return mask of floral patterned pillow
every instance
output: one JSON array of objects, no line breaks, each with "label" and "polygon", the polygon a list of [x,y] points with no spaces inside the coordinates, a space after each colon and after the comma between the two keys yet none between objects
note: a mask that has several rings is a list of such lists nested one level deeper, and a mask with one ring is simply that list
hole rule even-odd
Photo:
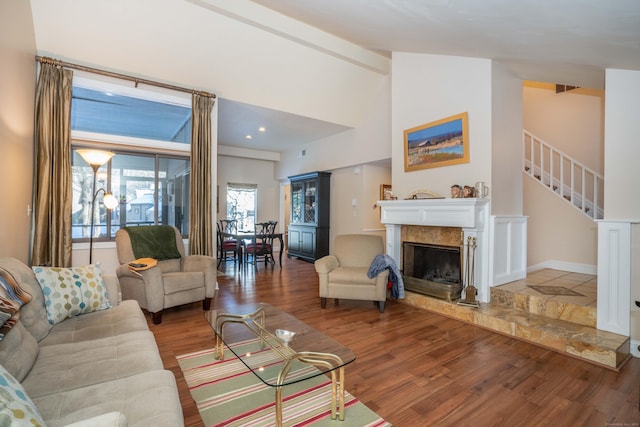
[{"label": "floral patterned pillow", "polygon": [[32,268],[41,287],[44,295],[47,315],[50,324],[54,325],[66,319],[82,314],[109,308],[110,306],[99,263],[94,265],[67,268],[34,266]]},{"label": "floral patterned pillow", "polygon": [[38,410],[24,390],[21,384],[0,365],[0,425],[5,426],[26,426],[35,427],[40,426],[44,427],[45,424]]}]

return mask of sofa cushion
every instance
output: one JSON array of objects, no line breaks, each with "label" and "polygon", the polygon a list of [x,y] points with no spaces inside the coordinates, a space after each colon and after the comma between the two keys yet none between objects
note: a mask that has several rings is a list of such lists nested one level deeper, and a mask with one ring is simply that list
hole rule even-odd
[{"label": "sofa cushion", "polygon": [[18,282],[21,288],[27,292],[32,296],[32,301],[24,305],[20,311],[20,321],[24,326],[33,336],[38,341],[44,338],[49,332],[51,325],[49,324],[44,306],[44,297],[35,277],[33,270],[17,259],[9,257],[0,258],[0,267],[4,268],[10,272]]},{"label": "sofa cushion", "polygon": [[19,318],[20,308],[25,304],[31,301],[31,295],[22,289],[19,285],[17,281],[10,272],[0,267],[0,342],[11,328],[15,325]]},{"label": "sofa cushion", "polygon": [[143,313],[140,308],[136,300],[125,300],[119,305],[109,309],[86,314],[68,319],[54,326],[48,336],[39,342],[41,348],[48,345],[86,341],[115,336],[133,331],[148,331],[148,325]]},{"label": "sofa cushion", "polygon": [[30,398],[25,392],[21,384],[8,372],[0,364],[0,425],[5,426],[46,426],[38,409]]},{"label": "sofa cushion", "polygon": [[126,417],[123,413],[114,411],[95,416],[90,418],[69,424],[65,427],[127,427],[127,422]]},{"label": "sofa cushion", "polygon": [[137,331],[110,337],[88,341],[43,346],[31,371],[22,384],[32,398],[55,393],[104,382],[133,375],[152,370],[163,370],[163,365],[153,335],[150,331]]},{"label": "sofa cushion", "polygon": [[28,332],[19,320],[15,326],[6,336],[4,340],[0,343],[0,364],[15,378],[20,382],[25,378],[32,368],[39,352],[39,347],[37,342],[33,336]]},{"label": "sofa cushion", "polygon": [[101,414],[116,411],[126,414],[129,427],[174,427],[184,425],[184,421],[174,375],[170,371],[162,370],[155,370],[103,383],[39,397],[33,399],[48,426],[53,427],[59,427]]},{"label": "sofa cushion", "polygon": [[100,264],[67,268],[34,266],[33,270],[44,295],[47,315],[50,324],[56,324],[66,319],[77,315],[105,309],[110,307],[109,301],[102,276]]}]

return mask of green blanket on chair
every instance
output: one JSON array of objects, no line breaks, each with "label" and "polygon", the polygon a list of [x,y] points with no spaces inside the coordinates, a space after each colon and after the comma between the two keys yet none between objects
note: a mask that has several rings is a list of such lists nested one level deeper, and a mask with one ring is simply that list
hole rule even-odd
[{"label": "green blanket on chair", "polygon": [[128,233],[130,238],[133,252],[136,258],[153,258],[159,260],[163,260],[181,258],[181,255],[176,246],[176,235],[173,227],[165,225],[154,225],[148,226],[122,227]]}]

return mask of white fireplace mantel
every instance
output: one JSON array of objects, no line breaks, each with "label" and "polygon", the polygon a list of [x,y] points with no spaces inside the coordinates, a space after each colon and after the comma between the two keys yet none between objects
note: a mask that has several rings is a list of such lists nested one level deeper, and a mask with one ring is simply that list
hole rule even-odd
[{"label": "white fireplace mantel", "polygon": [[[381,221],[386,227],[386,251],[396,262],[400,266],[402,245],[401,236],[402,225],[460,227],[463,231],[463,242],[467,242],[469,237],[476,238],[474,285],[478,290],[478,300],[482,302],[490,302],[490,267],[491,263],[489,226],[490,222],[490,203],[488,199],[472,198],[459,199],[447,198],[440,199],[394,200],[377,202],[382,208]],[[466,266],[466,257],[463,261]]]}]

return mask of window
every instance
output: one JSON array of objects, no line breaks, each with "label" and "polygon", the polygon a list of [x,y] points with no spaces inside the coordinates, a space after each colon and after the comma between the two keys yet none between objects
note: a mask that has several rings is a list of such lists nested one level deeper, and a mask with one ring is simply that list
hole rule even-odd
[{"label": "window", "polygon": [[[96,186],[99,192],[95,206],[94,229],[94,239],[112,240],[117,230],[124,226],[159,224],[172,225],[177,227],[184,236],[188,233],[189,205],[189,158],[173,157],[157,154],[136,154],[116,151],[116,156],[98,170]],[[74,239],[89,238],[90,234],[92,189],[93,171],[74,149],[72,166],[73,176],[72,235]],[[100,189],[113,194],[121,204],[110,212],[101,202],[103,194]]]},{"label": "window", "polygon": [[95,81],[80,77],[74,77],[72,93],[71,129],[77,133],[99,135],[106,135],[175,143],[188,146],[191,141],[191,101],[180,97],[157,93],[146,90]]},{"label": "window", "polygon": [[256,219],[257,193],[257,184],[245,184],[229,183],[227,186],[227,194],[226,198],[227,210],[227,219],[236,219],[238,226],[238,230],[254,230]]},{"label": "window", "polygon": [[190,94],[178,94],[133,87],[131,82],[120,82],[112,83],[94,80],[82,73],[74,74],[71,120],[73,146],[72,159],[73,189],[72,222],[72,236],[74,240],[88,239],[90,235],[93,171],[76,152],[76,148],[87,147],[109,149],[117,154],[97,171],[96,188],[111,193],[120,200],[119,206],[112,210],[107,210],[102,202],[103,194],[101,190],[95,199],[93,240],[112,240],[117,230],[125,226],[158,224],[175,225],[183,235],[188,235],[189,207],[191,113]]}]

